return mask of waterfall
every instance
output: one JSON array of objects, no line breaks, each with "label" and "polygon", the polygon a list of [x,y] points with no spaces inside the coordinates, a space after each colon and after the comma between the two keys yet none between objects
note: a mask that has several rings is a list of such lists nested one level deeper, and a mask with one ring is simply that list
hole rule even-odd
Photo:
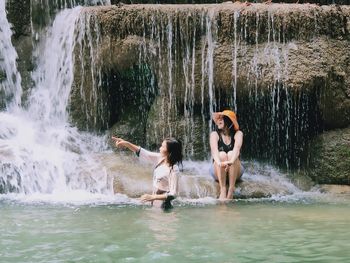
[{"label": "waterfall", "polygon": [[37,70],[32,75],[35,83],[35,87],[29,99],[29,114],[39,120],[53,124],[60,123],[66,123],[68,120],[67,106],[73,80],[73,51],[75,44],[75,28],[81,9],[79,7],[72,10],[66,9],[57,15],[52,27],[48,32],[43,44],[38,53],[41,54],[39,58]]},{"label": "waterfall", "polygon": [[11,27],[7,19],[5,6],[7,1],[1,0],[0,3],[0,93],[1,97],[0,102],[0,109],[4,107],[10,110],[10,108],[16,108],[20,106],[21,102],[22,89],[21,86],[21,78],[20,74],[17,69],[16,60],[18,56],[16,51],[12,44],[11,39],[12,34]]},{"label": "waterfall", "polygon": [[208,84],[209,104],[209,109],[210,117],[216,109],[215,93],[214,78],[214,59],[216,28],[217,30],[215,15],[215,11],[213,10],[209,10],[209,13],[206,18],[206,29],[207,33],[206,33],[207,54],[205,62],[206,68],[204,76],[208,74]]},{"label": "waterfall", "polygon": [[[84,78],[80,81],[76,81],[79,86],[79,94],[82,101],[80,108],[80,112],[84,113],[87,119],[92,119],[92,126],[96,126],[98,123],[104,126],[106,125],[106,121],[111,116],[103,114],[106,108],[106,106],[103,101],[101,90],[102,83],[101,68],[99,56],[97,47],[100,45],[100,30],[96,20],[93,19],[92,15],[84,12],[81,16],[78,22],[78,37],[76,50],[78,50],[78,66],[76,66],[77,73],[81,76],[85,76],[86,75],[91,76],[91,90],[84,89],[85,85],[87,85]],[[88,125],[82,128],[89,129]]]},{"label": "waterfall", "polygon": [[[199,20],[196,14],[181,17],[181,27],[179,27],[179,17],[177,13],[170,12],[164,16],[156,11],[149,16],[141,17],[142,25],[142,41],[140,41],[138,65],[148,65],[151,73],[152,83],[148,83],[149,95],[143,95],[149,103],[153,101],[146,98],[153,97],[157,94],[158,98],[151,107],[151,113],[147,116],[152,115],[155,120],[146,123],[147,135],[147,146],[154,146],[163,138],[170,136],[180,137],[183,141],[187,158],[197,157],[203,154],[203,150],[198,151],[198,145],[202,145],[207,153],[208,147],[206,142],[212,122],[205,117],[208,113],[216,111],[214,75],[214,55],[217,30],[215,10],[203,11]],[[195,134],[201,134],[201,141],[196,141]],[[200,83],[196,77],[199,69],[201,72]],[[201,49],[197,50],[198,42],[200,42]],[[200,84],[200,92],[196,91]],[[142,111],[147,111],[147,108],[142,108]],[[197,28],[198,24],[202,25]]]},{"label": "waterfall", "polygon": [[[165,136],[176,136],[183,140],[186,158],[192,160],[207,160],[210,154],[208,138],[212,127],[211,114],[226,107],[237,111],[238,119],[244,133],[243,159],[262,159],[287,168],[301,166],[303,152],[309,140],[319,129],[317,101],[319,91],[312,86],[307,90],[292,90],[288,84],[291,69],[289,57],[299,49],[300,41],[286,34],[281,15],[274,9],[262,5],[263,12],[249,12],[236,8],[222,12],[226,5],[201,7],[193,6],[179,8],[175,6],[142,6],[100,7],[83,7],[64,8],[82,3],[88,5],[92,1],[67,1],[61,6],[62,1],[56,1],[54,14],[37,30],[33,22],[34,69],[32,73],[33,85],[22,103],[20,77],[15,65],[16,53],[6,52],[6,60],[0,60],[1,67],[12,65],[10,70],[14,81],[9,89],[1,83],[1,93],[6,95],[6,111],[0,113],[0,192],[37,193],[68,193],[79,190],[110,195],[113,191],[111,173],[102,163],[100,155],[106,152],[105,138],[80,130],[103,132],[109,129],[113,132],[122,131],[134,142],[134,134],[140,134],[137,143],[154,150]],[[130,15],[134,23],[126,23],[107,16],[109,10],[118,18]],[[315,14],[310,21],[312,31],[316,34],[321,30]],[[11,46],[11,31],[1,41],[6,40],[7,46]],[[1,23],[1,33],[5,32],[2,27],[11,28],[6,21]],[[9,111],[9,104],[16,105],[16,112]],[[127,184],[123,177],[122,183]]]},{"label": "waterfall", "polygon": [[[190,159],[204,159],[209,157],[208,139],[212,126],[211,116],[213,112],[229,108],[237,112],[238,120],[245,136],[245,141],[243,151],[248,158],[259,158],[289,168],[298,166],[309,137],[316,135],[320,127],[319,118],[303,113],[303,104],[317,111],[317,105],[311,105],[317,98],[318,91],[311,87],[308,92],[289,87],[291,69],[295,73],[295,68],[289,66],[290,58],[298,48],[299,41],[297,32],[288,33],[289,21],[277,8],[259,5],[258,11],[249,7],[241,9],[237,4],[232,8],[224,4],[216,6],[189,6],[181,9],[176,6],[124,7],[115,10],[117,17],[124,17],[134,19],[133,25],[126,25],[121,22],[106,18],[109,22],[99,21],[102,30],[101,41],[110,37],[112,44],[129,46],[132,41],[138,45],[137,61],[126,54],[123,59],[130,59],[133,66],[121,69],[115,64],[105,66],[101,74],[103,83],[108,83],[108,87],[115,92],[112,97],[125,91],[125,85],[129,86],[130,94],[139,111],[143,113],[142,117],[137,118],[146,139],[146,146],[154,147],[165,137],[171,135],[179,137],[184,141],[186,157]],[[319,33],[317,16],[314,12],[312,17],[308,20],[307,28],[301,28],[302,36],[311,27],[311,36]],[[132,77],[118,80],[118,76],[140,73],[140,67],[147,68],[147,81],[141,78],[137,85]],[[120,109],[112,107],[110,111],[123,115],[128,109],[127,98],[120,100]],[[99,49],[102,59],[111,55]],[[97,21],[100,16],[91,11]],[[116,80],[110,81],[112,71]],[[102,85],[101,89],[108,89],[106,84]],[[97,124],[94,129],[102,129]],[[148,106],[141,103],[147,100]],[[137,91],[142,85],[143,91]],[[315,123],[315,130],[310,123]],[[117,118],[112,125],[119,122]],[[143,143],[143,138],[137,143]],[[303,149],[297,149],[301,144]],[[307,97],[313,97],[307,101]]]},{"label": "waterfall", "polygon": [[233,96],[233,101],[232,103],[234,107],[233,108],[234,111],[237,112],[237,60],[238,48],[237,25],[237,21],[239,17],[239,12],[235,11],[234,16],[234,41],[232,55],[232,61],[233,59],[232,68],[232,76]]},{"label": "waterfall", "polygon": [[95,160],[94,154],[106,149],[103,138],[80,132],[69,124],[67,109],[73,80],[74,50],[75,46],[82,34],[76,33],[86,28],[80,28],[81,6],[71,9],[66,9],[57,14],[51,28],[47,30],[47,34],[37,46],[37,53],[42,54],[38,61],[36,70],[32,74],[35,84],[28,101],[28,106],[15,114],[5,112],[0,114],[1,127],[0,132],[0,165],[1,169],[0,176],[0,193],[15,192],[26,194],[33,194],[37,193],[46,194],[68,195],[73,191],[81,190],[96,193],[113,194],[113,179],[109,177],[102,165]]}]

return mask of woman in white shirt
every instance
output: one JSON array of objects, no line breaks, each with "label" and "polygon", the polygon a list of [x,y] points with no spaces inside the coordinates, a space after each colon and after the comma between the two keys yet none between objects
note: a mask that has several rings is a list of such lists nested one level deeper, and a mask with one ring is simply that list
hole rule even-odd
[{"label": "woman in white shirt", "polygon": [[155,152],[151,152],[141,147],[120,138],[112,136],[112,138],[115,142],[116,147],[124,147],[136,153],[140,158],[154,164],[153,181],[153,194],[145,194],[141,196],[141,201],[148,202],[161,201],[161,208],[167,209],[172,207],[171,200],[176,198],[178,191],[179,169],[178,165],[182,163],[182,145],[180,141],[173,138],[166,138],[159,149],[159,153]]}]

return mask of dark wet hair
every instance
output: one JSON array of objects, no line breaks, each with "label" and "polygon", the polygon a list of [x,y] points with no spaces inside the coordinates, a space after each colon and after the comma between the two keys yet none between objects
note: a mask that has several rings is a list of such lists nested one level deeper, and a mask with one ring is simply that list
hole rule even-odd
[{"label": "dark wet hair", "polygon": [[229,117],[225,116],[223,116],[225,126],[229,129],[231,137],[233,137],[235,133],[234,125],[233,124]]},{"label": "dark wet hair", "polygon": [[182,157],[183,159],[182,150],[182,145],[181,141],[171,137],[167,138],[166,137],[165,142],[166,142],[168,155],[167,156],[167,160],[171,167],[172,167],[176,164],[181,164],[182,166]]},{"label": "dark wet hair", "polygon": [[[233,124],[229,117],[225,116],[223,116],[224,124],[224,126],[228,128],[229,130],[230,136],[233,137],[234,137],[235,133],[234,125]],[[215,125],[215,129],[218,133],[222,130],[218,129],[217,125],[213,122],[213,124]]]}]

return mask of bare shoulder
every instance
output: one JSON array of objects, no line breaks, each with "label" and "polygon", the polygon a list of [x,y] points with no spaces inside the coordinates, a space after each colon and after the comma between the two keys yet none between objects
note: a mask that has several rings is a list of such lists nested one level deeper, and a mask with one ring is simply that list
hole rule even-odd
[{"label": "bare shoulder", "polygon": [[235,139],[238,138],[243,138],[243,132],[241,130],[237,130],[239,131],[236,131],[235,136],[234,134]]},{"label": "bare shoulder", "polygon": [[210,138],[213,139],[219,139],[218,133],[216,131],[212,131],[210,134]]}]

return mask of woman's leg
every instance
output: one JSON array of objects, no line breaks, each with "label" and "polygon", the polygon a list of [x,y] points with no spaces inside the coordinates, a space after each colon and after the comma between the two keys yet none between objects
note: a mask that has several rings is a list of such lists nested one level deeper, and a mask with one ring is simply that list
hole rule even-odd
[{"label": "woman's leg", "polygon": [[[223,168],[219,167],[215,162],[214,164],[215,170],[215,174],[219,182],[220,190],[220,194],[219,199],[226,199],[227,192],[226,191],[226,172],[225,168]],[[223,162],[228,160],[228,157],[226,153],[224,152],[219,152],[220,161]]]},{"label": "woman's leg", "polygon": [[[232,199],[235,190],[235,186],[236,180],[240,177],[241,171],[241,164],[239,159],[237,159],[229,168],[228,172],[229,178],[229,187],[227,195],[227,199]],[[233,157],[232,156],[233,152],[231,151],[229,152],[228,153],[228,157],[229,159]]]}]

